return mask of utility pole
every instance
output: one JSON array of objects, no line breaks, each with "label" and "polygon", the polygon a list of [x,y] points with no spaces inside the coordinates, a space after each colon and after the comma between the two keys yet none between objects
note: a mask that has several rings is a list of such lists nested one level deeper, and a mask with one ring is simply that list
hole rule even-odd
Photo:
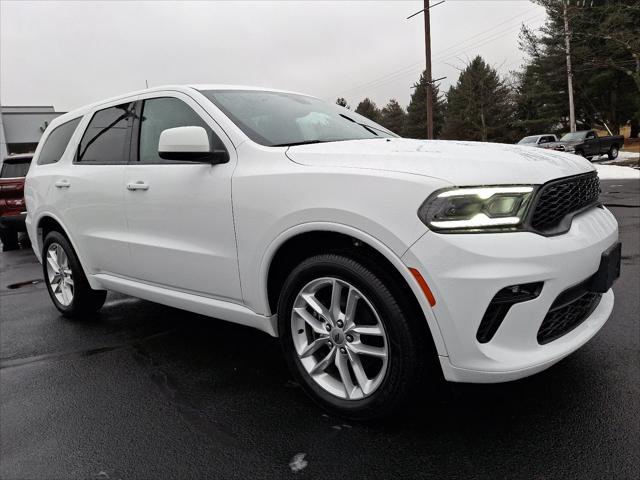
[{"label": "utility pole", "polygon": [[427,87],[427,99],[426,103],[427,113],[427,139],[433,139],[433,92],[431,56],[430,22],[429,0],[424,0],[424,14],[425,36],[425,47],[426,65],[425,74],[428,80]]},{"label": "utility pole", "polygon": [[427,81],[427,96],[426,103],[427,125],[427,139],[434,139],[433,130],[433,81],[432,76],[431,53],[430,22],[430,8],[444,2],[443,0],[430,7],[429,0],[424,0],[424,9],[406,18],[408,19],[422,12],[424,13],[425,43],[425,51],[426,63],[425,74]]},{"label": "utility pole", "polygon": [[576,127],[575,112],[572,81],[572,67],[571,62],[570,39],[570,35],[567,11],[567,1],[563,0],[564,33],[565,39],[566,62],[567,70],[567,78],[569,101],[569,114],[570,132],[576,132]]}]

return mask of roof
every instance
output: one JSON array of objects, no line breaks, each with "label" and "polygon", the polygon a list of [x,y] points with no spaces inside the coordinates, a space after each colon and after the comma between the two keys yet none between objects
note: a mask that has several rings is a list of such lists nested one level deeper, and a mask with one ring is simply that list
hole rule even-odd
[{"label": "roof", "polygon": [[8,156],[3,159],[3,162],[12,163],[17,162],[15,163],[20,163],[21,160],[29,160],[29,161],[33,158],[34,154],[32,153],[26,153],[24,154],[13,154]]},{"label": "roof", "polygon": [[53,106],[7,106],[5,105],[0,107],[0,110],[4,116],[4,114],[17,114],[34,113],[38,114],[47,113],[57,113]]},{"label": "roof", "polygon": [[185,92],[191,90],[248,90],[286,93],[309,96],[313,96],[296,92],[263,87],[236,85],[212,84],[175,84],[173,85],[166,85],[149,88],[130,92],[89,104],[69,112],[56,118],[52,124],[56,126],[83,115],[95,107],[122,99],[125,99],[133,96],[137,96],[158,91],[172,90]]}]

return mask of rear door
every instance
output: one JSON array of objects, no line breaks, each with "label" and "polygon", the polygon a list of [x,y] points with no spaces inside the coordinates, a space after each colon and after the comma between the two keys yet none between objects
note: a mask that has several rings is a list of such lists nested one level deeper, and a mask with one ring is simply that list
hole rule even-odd
[{"label": "rear door", "polygon": [[52,191],[53,203],[61,212],[64,224],[71,233],[90,273],[126,274],[130,261],[124,201],[124,170],[129,158],[131,142],[131,134],[136,104],[134,100],[102,106],[89,113],[90,120],[82,135],[72,161],[64,165],[44,165],[37,168],[44,170],[51,168],[55,175]]},{"label": "rear door", "polygon": [[[130,276],[144,282],[197,294],[202,294],[228,300],[241,301],[241,296],[231,198],[231,178],[236,162],[235,149],[220,127],[190,96],[177,92],[155,92],[141,97],[139,118],[134,127],[134,145],[131,163],[127,166],[124,181],[129,187],[125,192],[127,218],[132,258]],[[230,158],[229,163],[214,165],[207,163],[162,160],[158,154],[158,141],[162,130],[183,126],[201,126],[207,131],[211,147],[228,150]]]}]

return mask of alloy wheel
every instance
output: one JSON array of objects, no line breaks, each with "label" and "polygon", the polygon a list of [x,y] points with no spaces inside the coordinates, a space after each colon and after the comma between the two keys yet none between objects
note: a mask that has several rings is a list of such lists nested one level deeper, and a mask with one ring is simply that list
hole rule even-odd
[{"label": "alloy wheel", "polygon": [[48,279],[51,290],[59,303],[64,306],[69,306],[73,300],[74,292],[74,283],[72,271],[69,265],[69,259],[63,248],[59,244],[54,242],[49,245],[46,254],[46,266]]},{"label": "alloy wheel", "polygon": [[291,317],[291,330],[294,347],[302,366],[314,382],[329,393],[346,400],[360,400],[373,394],[383,381],[387,370],[389,354],[387,334],[380,317],[371,303],[360,290],[348,282],[338,278],[324,277],[313,280],[303,287],[296,297]]}]

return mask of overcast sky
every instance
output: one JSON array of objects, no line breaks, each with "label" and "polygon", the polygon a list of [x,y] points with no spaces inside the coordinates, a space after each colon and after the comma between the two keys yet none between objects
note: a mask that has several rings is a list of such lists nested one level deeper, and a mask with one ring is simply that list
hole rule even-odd
[{"label": "overcast sky", "polygon": [[[327,1],[273,2],[89,2],[13,2],[3,0],[0,4],[0,100],[3,105],[53,105],[62,112],[105,98],[145,87],[145,79],[151,86],[180,83],[216,83],[266,86],[304,92],[333,101],[343,95],[353,107],[367,95],[381,107],[392,97],[406,107],[412,86],[424,68],[424,27],[422,14],[407,21],[406,17],[422,8],[422,1],[332,2]],[[448,77],[441,83],[444,90],[458,78],[458,68],[478,53],[503,73],[518,67],[522,60],[517,41],[519,26],[523,23],[537,27],[544,22],[544,9],[525,0],[506,1],[449,0],[431,9],[433,78]]]}]

